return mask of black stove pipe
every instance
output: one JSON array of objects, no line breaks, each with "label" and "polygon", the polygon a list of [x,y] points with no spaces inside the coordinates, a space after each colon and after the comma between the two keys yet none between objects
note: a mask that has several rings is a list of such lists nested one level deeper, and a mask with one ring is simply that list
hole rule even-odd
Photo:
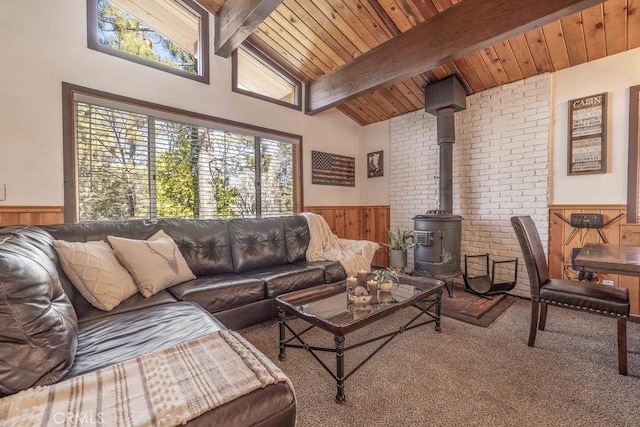
[{"label": "black stove pipe", "polygon": [[455,121],[454,116],[455,110],[452,106],[436,110],[437,122],[437,142],[439,146],[439,199],[440,203],[439,210],[448,213],[452,213],[453,205],[453,200],[452,196],[453,190],[452,174],[453,164],[453,145],[455,142]]},{"label": "black stove pipe", "polygon": [[439,212],[452,214],[453,204],[452,200],[453,186],[452,178],[453,162],[452,153],[455,140],[455,122],[454,113],[466,109],[466,91],[457,76],[453,75],[445,79],[425,85],[425,111],[437,116],[437,142],[439,146],[440,154],[439,198],[440,202]]}]

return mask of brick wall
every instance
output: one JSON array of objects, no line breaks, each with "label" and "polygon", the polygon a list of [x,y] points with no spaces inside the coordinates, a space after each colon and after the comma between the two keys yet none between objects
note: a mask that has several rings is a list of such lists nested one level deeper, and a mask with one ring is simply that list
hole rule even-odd
[{"label": "brick wall", "polygon": [[[528,214],[534,219],[546,249],[548,237],[548,204],[550,104],[550,76],[545,74],[475,94],[467,98],[467,109],[455,114],[457,139],[453,151],[453,212],[462,216],[462,254],[490,253],[493,259],[520,257],[518,284],[512,294],[529,296],[528,278],[518,243],[510,223],[510,216]],[[438,194],[439,155],[436,133],[436,117],[423,111],[418,111],[390,119],[390,174],[389,195],[391,210],[391,228],[413,229],[412,216],[435,208]],[[410,253],[410,268],[414,259]]]}]

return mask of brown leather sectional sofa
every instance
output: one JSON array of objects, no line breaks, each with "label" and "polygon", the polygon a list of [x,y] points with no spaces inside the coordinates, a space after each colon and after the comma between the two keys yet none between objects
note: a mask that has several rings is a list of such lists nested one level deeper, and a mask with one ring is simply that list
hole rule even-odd
[{"label": "brown leather sectional sofa", "polygon": [[[259,219],[205,220],[173,219],[150,222],[139,220],[56,225],[43,227],[17,226],[0,228],[0,325],[0,397],[34,386],[54,383],[116,364],[150,352],[179,344],[224,328],[237,329],[275,317],[275,297],[287,292],[342,280],[347,276],[339,263],[333,262],[306,262],[305,255],[309,240],[309,230],[304,216]],[[107,236],[146,239],[161,229],[174,239],[196,278],[173,286],[147,298],[137,293],[107,313],[94,307],[75,289],[64,272],[52,244],[55,239],[80,242],[99,240],[107,241]],[[203,414],[191,422],[206,425],[295,425],[295,396],[287,383],[280,382],[252,392]]]}]

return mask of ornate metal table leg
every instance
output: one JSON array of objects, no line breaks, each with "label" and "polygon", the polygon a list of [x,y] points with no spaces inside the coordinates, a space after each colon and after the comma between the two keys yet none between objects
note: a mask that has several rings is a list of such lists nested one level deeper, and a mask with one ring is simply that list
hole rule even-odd
[{"label": "ornate metal table leg", "polygon": [[435,315],[436,318],[435,323],[435,329],[437,332],[441,332],[441,309],[442,291],[438,291],[436,294]]},{"label": "ornate metal table leg", "polygon": [[278,307],[279,327],[279,354],[278,358],[281,362],[285,357],[285,318],[286,316],[284,310]]},{"label": "ornate metal table leg", "polygon": [[346,400],[344,392],[344,348],[345,336],[336,334],[334,338],[336,349],[336,364],[337,362],[336,370],[337,392],[335,399],[336,403],[343,404]]}]

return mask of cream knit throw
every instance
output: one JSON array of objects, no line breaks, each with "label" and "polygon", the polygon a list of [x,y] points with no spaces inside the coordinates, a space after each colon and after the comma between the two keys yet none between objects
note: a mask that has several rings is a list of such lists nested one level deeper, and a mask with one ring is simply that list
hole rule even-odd
[{"label": "cream knit throw", "polygon": [[378,243],[365,240],[351,240],[338,238],[331,230],[325,219],[321,215],[305,212],[300,214],[307,219],[310,233],[310,242],[306,254],[307,261],[321,261],[326,260],[339,262],[345,270],[348,276],[356,276],[357,272],[363,270],[370,271],[372,260],[376,250],[380,247]]},{"label": "cream knit throw", "polygon": [[250,392],[278,382],[290,382],[283,372],[237,333],[230,331],[219,331],[198,339],[144,355],[103,369],[66,380],[52,385],[34,388],[0,399],[0,422],[1,426],[82,425],[129,426],[170,426],[181,425],[212,409]]}]

